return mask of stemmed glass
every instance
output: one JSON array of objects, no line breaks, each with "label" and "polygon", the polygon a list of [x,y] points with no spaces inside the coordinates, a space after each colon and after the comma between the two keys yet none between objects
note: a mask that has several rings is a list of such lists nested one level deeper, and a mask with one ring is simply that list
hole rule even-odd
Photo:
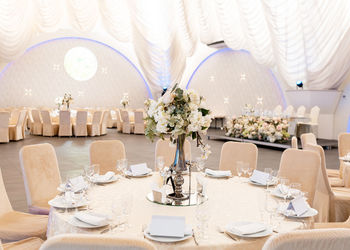
[{"label": "stemmed glass", "polygon": [[243,169],[243,162],[239,161],[237,161],[236,164],[236,169],[239,180],[239,182],[241,182],[241,178],[243,170],[242,167]]},{"label": "stemmed glass", "polygon": [[267,195],[266,196],[265,209],[269,214],[269,223],[272,227],[273,226],[272,223],[272,218],[274,214],[277,210],[278,206],[278,204],[275,199],[274,200],[271,196]]},{"label": "stemmed glass", "polygon": [[130,193],[122,195],[122,201],[123,213],[125,217],[125,227],[130,228],[131,226],[129,219],[132,210],[133,202],[133,195],[130,191]]},{"label": "stemmed glass", "polygon": [[268,192],[270,192],[269,187],[270,186],[274,184],[277,177],[277,173],[279,173],[275,170],[272,170],[272,168],[270,172],[269,170],[269,175],[266,181],[267,191]]},{"label": "stemmed glass", "polygon": [[121,159],[117,161],[117,169],[119,173],[120,173],[122,177],[125,177],[125,171],[127,170],[128,162],[127,164],[127,159]]},{"label": "stemmed glass", "polygon": [[164,167],[165,161],[163,156],[157,156],[156,161],[156,167],[158,172],[161,173],[161,171],[162,171]]},{"label": "stemmed glass", "polygon": [[300,196],[301,194],[302,196],[301,187],[302,189],[302,185],[299,183],[290,183],[290,196],[294,197],[295,198]]},{"label": "stemmed glass", "polygon": [[196,224],[198,231],[199,240],[204,240],[204,241],[208,239],[208,234],[210,215],[209,202],[201,202],[200,199],[201,199],[200,196],[198,201],[197,199],[197,204],[195,212]]},{"label": "stemmed glass", "polygon": [[290,192],[290,183],[289,179],[282,177],[280,179],[280,190],[284,198],[285,205],[288,202],[286,201],[288,196],[289,196]]},{"label": "stemmed glass", "polygon": [[204,158],[203,160],[201,157],[196,157],[196,165],[197,169],[199,172],[203,172],[205,164]]}]

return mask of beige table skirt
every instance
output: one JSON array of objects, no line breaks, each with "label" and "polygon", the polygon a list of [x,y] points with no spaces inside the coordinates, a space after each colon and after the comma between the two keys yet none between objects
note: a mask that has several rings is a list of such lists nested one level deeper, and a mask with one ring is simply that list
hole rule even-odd
[{"label": "beige table skirt", "polygon": [[[180,243],[164,243],[152,242],[160,249],[191,249],[200,247],[204,249],[260,249],[268,237],[253,239],[242,239],[235,241],[226,235],[218,231],[218,227],[225,226],[228,222],[243,221],[261,221],[261,199],[265,194],[265,189],[246,183],[239,182],[237,178],[225,179],[213,179],[205,177],[208,182],[208,200],[209,212],[211,216],[209,223],[209,239],[201,242],[197,247],[192,237]],[[153,173],[153,176],[144,178],[132,179],[121,179],[114,183],[103,186],[95,186],[89,193],[90,206],[96,212],[110,214],[111,209],[112,200],[123,192],[128,192],[133,194],[133,206],[129,221],[130,226],[123,232],[111,232],[117,237],[132,237],[143,238],[142,225],[149,224],[152,215],[162,215],[185,216],[186,222],[194,227],[196,223],[195,218],[196,206],[182,207],[174,207],[161,205],[153,203],[147,200],[146,196],[151,190],[152,183],[158,181],[159,177],[159,173]],[[66,214],[51,207],[49,219],[49,224],[47,234],[48,238],[58,234],[67,233],[81,233],[96,234],[100,233],[103,229],[81,229],[70,225],[67,221],[74,212]],[[277,231],[284,232],[295,230],[302,227],[302,222],[284,219]],[[195,173],[192,177],[193,188],[196,184]]]}]

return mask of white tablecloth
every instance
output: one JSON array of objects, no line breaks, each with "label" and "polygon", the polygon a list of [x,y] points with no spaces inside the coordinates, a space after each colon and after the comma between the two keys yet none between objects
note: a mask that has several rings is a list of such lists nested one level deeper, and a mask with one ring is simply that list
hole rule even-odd
[{"label": "white tablecloth", "polygon": [[[261,220],[262,198],[265,194],[265,189],[262,187],[257,187],[247,183],[237,181],[237,177],[229,179],[214,179],[205,177],[208,182],[208,203],[211,216],[209,223],[209,239],[204,242],[200,242],[199,246],[209,249],[261,249],[267,238],[233,240],[226,235],[218,231],[218,226],[225,226],[228,222],[243,221],[257,221]],[[112,233],[117,236],[124,237],[136,237],[143,238],[142,225],[149,224],[152,215],[168,215],[185,216],[187,223],[195,227],[195,216],[196,206],[182,207],[173,207],[156,204],[151,202],[146,199],[146,195],[150,192],[152,183],[157,181],[158,173],[154,173],[152,177],[141,178],[137,179],[122,179],[114,183],[103,186],[96,186],[89,192],[89,198],[91,201],[91,207],[94,211],[104,213],[110,213],[113,198],[117,197],[119,193],[126,192],[133,193],[133,206],[129,221],[131,226],[123,232],[116,231]],[[51,208],[47,236],[49,237],[63,233],[87,233],[98,234],[103,229],[80,229],[72,226],[66,222],[72,214],[66,214],[53,208]],[[189,239],[175,244],[154,242],[158,249],[189,249],[197,247],[192,237]],[[283,232],[295,230],[302,227],[302,222],[284,219],[277,231]],[[192,177],[193,188],[196,184],[195,173]]]}]

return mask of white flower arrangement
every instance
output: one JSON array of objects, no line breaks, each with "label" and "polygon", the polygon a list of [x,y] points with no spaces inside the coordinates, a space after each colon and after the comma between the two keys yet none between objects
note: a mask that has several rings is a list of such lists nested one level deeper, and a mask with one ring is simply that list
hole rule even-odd
[{"label": "white flower arrangement", "polygon": [[225,128],[227,137],[228,136],[239,138],[243,138],[259,140],[267,141],[272,142],[284,142],[288,140],[290,136],[288,132],[288,119],[273,117],[274,118],[266,117],[244,116],[239,117],[234,117],[228,121]]},{"label": "white flower arrangement", "polygon": [[125,109],[127,105],[128,107],[129,103],[129,94],[127,93],[123,93],[123,96],[120,102],[121,106],[122,104],[124,109]]},{"label": "white flower arrangement", "polygon": [[204,98],[196,93],[195,91],[190,89],[188,90],[180,88],[176,84],[172,90],[165,93],[164,96],[160,97],[157,101],[149,99],[145,101],[146,123],[145,135],[152,140],[156,135],[162,138],[166,135],[169,135],[172,142],[180,135],[184,134],[194,140],[197,140],[197,147],[200,147],[203,159],[207,159],[210,153],[210,146],[203,144],[200,134],[205,134],[211,123],[212,117],[210,110],[205,107]]},{"label": "white flower arrangement", "polygon": [[55,103],[57,106],[58,110],[60,110],[61,106],[63,103],[63,97],[61,96],[57,97],[56,96]]},{"label": "white flower arrangement", "polygon": [[72,104],[74,100],[75,99],[73,99],[71,94],[69,93],[65,93],[63,98],[62,101],[62,105],[66,105],[67,109],[69,109],[71,103]]}]

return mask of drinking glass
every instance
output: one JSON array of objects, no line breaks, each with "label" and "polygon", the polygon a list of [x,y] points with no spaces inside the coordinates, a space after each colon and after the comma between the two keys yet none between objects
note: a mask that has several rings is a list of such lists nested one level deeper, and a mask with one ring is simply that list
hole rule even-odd
[{"label": "drinking glass", "polygon": [[165,163],[164,158],[163,156],[158,156],[156,159],[156,167],[159,173],[161,173],[162,169],[163,171],[164,165]]},{"label": "drinking glass", "polygon": [[123,178],[124,176],[125,178],[125,173],[127,166],[127,160],[125,159],[121,159],[117,161],[117,170]]},{"label": "drinking glass", "polygon": [[289,197],[290,191],[290,183],[289,179],[282,177],[280,179],[280,183],[281,187],[280,190],[284,198],[284,202],[287,203],[287,200],[286,202],[288,195]]},{"label": "drinking glass", "polygon": [[94,169],[93,165],[88,165],[84,167],[84,171],[86,179],[89,183],[91,186],[92,178],[93,174],[94,176]]},{"label": "drinking glass", "polygon": [[93,174],[95,175],[99,175],[100,173],[100,165],[98,164],[93,164],[91,165],[93,169]]},{"label": "drinking glass", "polygon": [[243,172],[242,167],[243,169],[243,162],[239,161],[237,161],[236,164],[236,169],[239,180],[241,183],[241,177]]},{"label": "drinking glass", "polygon": [[203,159],[200,157],[196,157],[196,165],[197,169],[199,172],[203,172],[204,167],[205,163],[204,159]]},{"label": "drinking glass", "polygon": [[129,193],[125,194],[122,195],[122,201],[123,213],[125,217],[125,227],[130,228],[131,226],[130,222],[129,221],[130,215],[132,210],[133,202],[133,195],[130,191]]},{"label": "drinking glass", "polygon": [[196,223],[196,227],[198,231],[198,240],[203,241],[201,240],[205,241],[209,239],[208,234],[210,215],[209,202],[197,202],[197,204],[195,212]]},{"label": "drinking glass", "polygon": [[268,195],[266,195],[265,209],[266,211],[269,215],[269,224],[272,225],[272,220],[274,213],[276,213],[278,206],[278,205],[277,201],[270,196]]},{"label": "drinking glass", "polygon": [[299,195],[303,195],[302,194],[301,190],[302,186],[300,183],[290,183],[290,196],[295,198],[301,196]]},{"label": "drinking glass", "polygon": [[242,168],[243,176],[246,177],[248,176],[249,164],[248,162],[243,162],[242,164]]},{"label": "drinking glass", "polygon": [[124,204],[123,197],[121,196],[119,197],[117,197],[112,203],[112,213],[115,219],[116,219],[116,224],[114,225],[118,225],[118,231],[124,231],[125,229],[125,220],[124,207],[123,202]]},{"label": "drinking glass", "polygon": [[252,176],[254,169],[249,167],[248,170],[247,174],[248,172],[248,178],[250,178]]},{"label": "drinking glass", "polygon": [[269,187],[269,183],[270,185],[269,179],[271,178],[272,168],[264,168],[264,172],[269,174],[269,175],[266,181],[266,190],[268,193]]}]

